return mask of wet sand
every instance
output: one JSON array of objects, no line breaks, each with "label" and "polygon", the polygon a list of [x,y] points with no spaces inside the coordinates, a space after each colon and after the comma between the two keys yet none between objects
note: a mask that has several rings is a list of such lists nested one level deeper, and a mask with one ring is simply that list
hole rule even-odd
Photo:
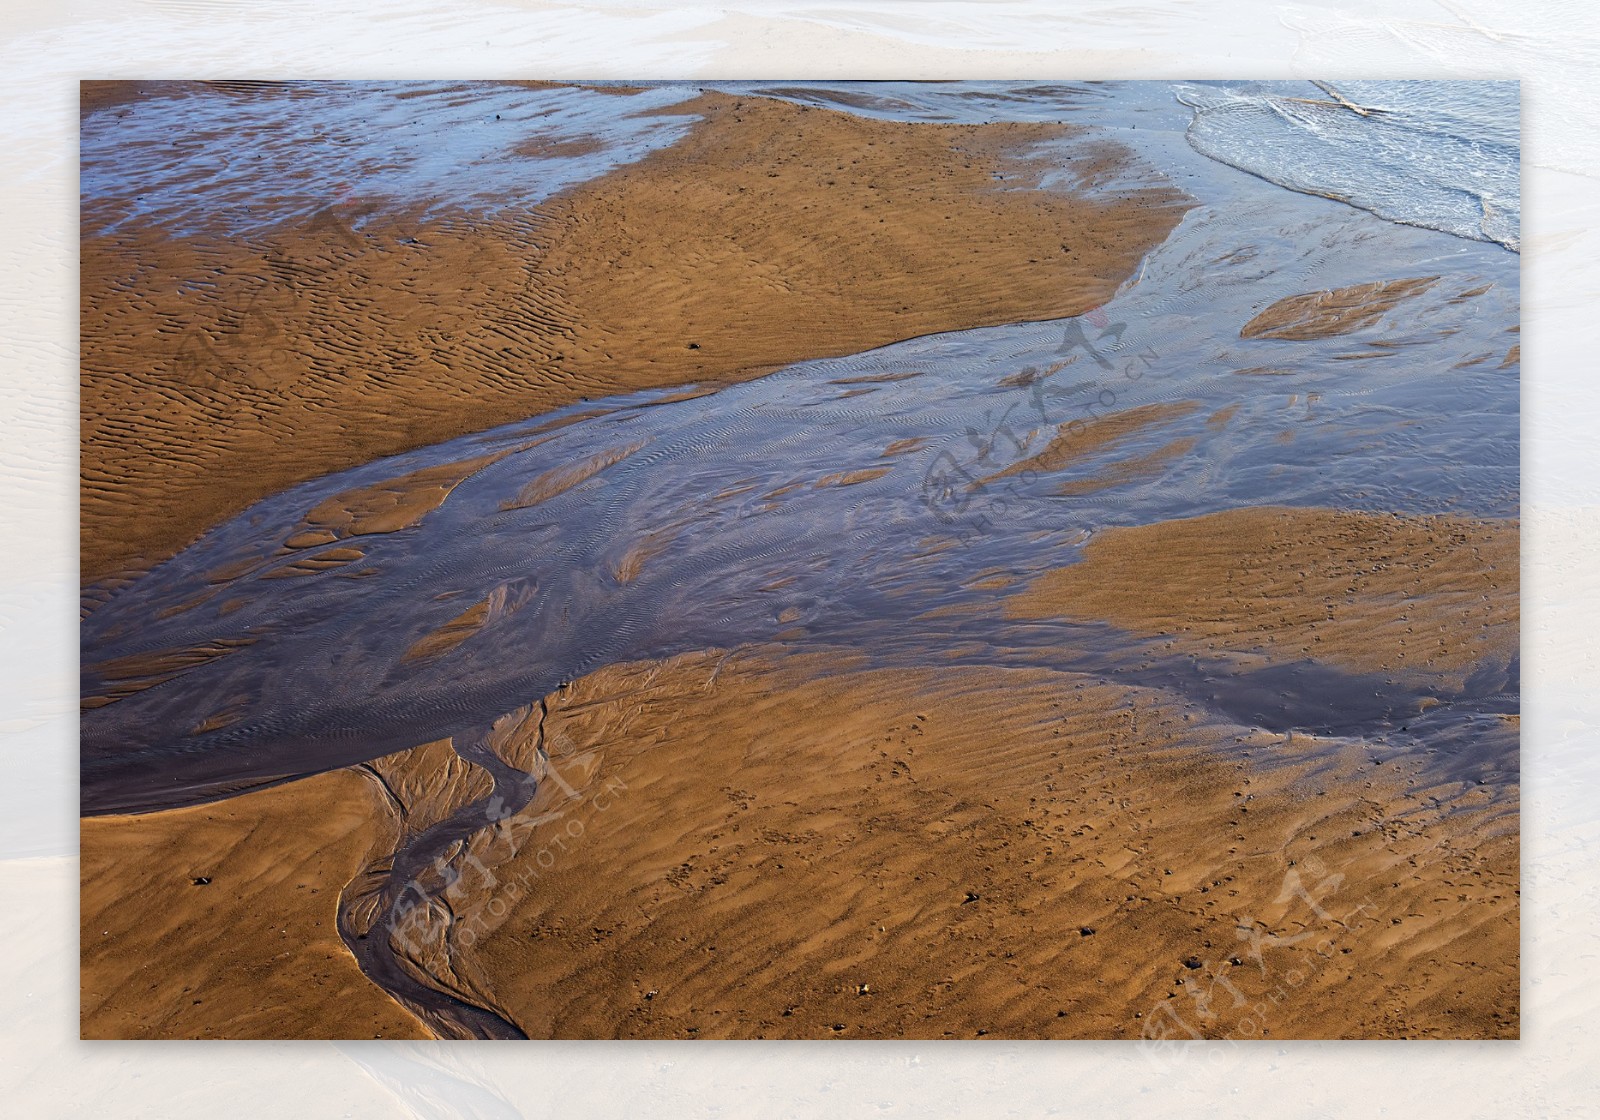
[{"label": "wet sand", "polygon": [[1436,276],[1380,282],[1294,296],[1277,301],[1241,328],[1241,337],[1292,340],[1323,339],[1351,333],[1374,323],[1409,297],[1424,293],[1440,279]]},{"label": "wet sand", "polygon": [[[799,359],[848,354],[926,333],[1077,314],[1099,305],[1179,219],[1187,202],[1167,185],[1107,194],[1027,190],[1044,170],[1029,148],[1070,132],[1057,124],[932,125],[885,122],[771,100],[707,93],[683,108],[704,118],[683,141],[536,207],[420,219],[355,199],[315,201],[313,217],[246,238],[205,230],[180,236],[138,224],[82,242],[81,546],[83,579],[101,579],[163,559],[247,504],[304,480],[586,399],[643,388],[752,378]],[[1118,168],[1121,152],[1098,143],[1078,153],[1084,181]],[[173,89],[142,83],[87,92],[95,108]],[[185,86],[187,97],[224,96]]]},{"label": "wet sand", "polygon": [[[597,669],[501,717],[487,730],[204,806],[83,821],[84,1037],[1185,1038],[1515,1037],[1519,1031],[1516,715],[1473,709],[1461,733],[1449,697],[1471,679],[1516,672],[1517,522],[1261,506],[1101,533],[1051,571],[968,582],[994,592],[988,611],[1017,623],[1086,623],[1199,665],[1310,666],[1344,683],[1379,676],[1435,723],[1428,749],[1408,750],[1374,720],[1337,737],[1263,731],[1188,693],[1060,669],[971,665],[891,669],[822,643],[709,650]],[[913,126],[710,92],[685,140],[534,208],[420,218],[341,202],[306,222],[241,238],[134,227],[84,241],[83,576],[112,586],[256,499],[348,466],[618,391],[752,379],[798,359],[850,353],[929,332],[1078,314],[1105,302],[1187,205],[1171,188],[1041,193],[1027,146],[1065,133],[1060,125]],[[1072,499],[1161,473],[1195,446],[1162,428],[1225,429],[1238,408],[1166,400],[1041,429],[1043,449],[972,476],[974,495],[1044,475],[1052,497]],[[341,491],[291,518],[265,579],[358,575],[374,537],[413,529],[508,450]],[[1290,345],[1402,319],[1433,277],[1301,292],[1226,330]],[[159,688],[246,647],[217,640],[100,663],[91,709]],[[437,627],[398,648],[405,665],[443,665],[533,590],[515,581],[451,603]],[[544,506],[642,450],[623,441],[534,475],[497,506],[501,514]],[[627,585],[673,542],[669,533],[619,539],[605,574]],[[869,492],[887,466],[818,474],[791,490]],[[812,603],[778,612],[776,642],[808,639],[817,622]],[[85,94],[89,112],[161,92],[114,85]],[[1084,145],[1086,183],[1117,169],[1115,151]],[[845,395],[919,375],[901,371],[835,381]],[[884,463],[922,450],[921,436],[880,444]],[[225,705],[191,734],[226,729],[239,713]],[[415,909],[395,892],[409,876],[427,890]],[[1273,383],[1231,378],[1247,396]]]},{"label": "wet sand", "polygon": [[[1517,1032],[1517,865],[1515,791],[1471,792],[1430,784],[1415,761],[1381,762],[1370,744],[1282,740],[1214,719],[1171,694],[1105,685],[1091,678],[1032,671],[839,671],[838,664],[780,668],[745,655],[606,670],[552,700],[551,728],[567,736],[551,765],[573,775],[570,792],[551,781],[529,811],[553,817],[529,828],[505,864],[490,841],[478,853],[497,881],[454,932],[457,945],[529,1034],[540,1037],[1140,1037],[1148,1019],[1177,1015],[1198,1034],[1251,1038],[1253,1029],[1279,1037],[1503,1037]],[[511,908],[501,925],[486,901],[498,897]]]},{"label": "wet sand", "polygon": [[[1475,778],[1483,757],[1515,758],[1517,717],[1483,716],[1464,764],[1398,748],[1383,732],[1332,738],[1240,726],[1181,694],[1074,673],[983,668],[884,670],[849,652],[795,654],[775,647],[609,667],[573,683],[496,725],[493,753],[541,781],[533,802],[475,834],[423,883],[431,901],[395,924],[377,924],[376,897],[400,845],[491,793],[489,775],[444,742],[213,806],[84,822],[85,1035],[99,1037],[430,1036],[441,1024],[409,1017],[361,978],[332,928],[342,913],[347,936],[383,938],[406,973],[496,1015],[528,1037],[757,1038],[1517,1037],[1519,971],[1517,781]],[[1076,563],[1009,592],[1004,608],[1015,617],[1097,619],[1206,653],[1402,674],[1420,693],[1516,652],[1516,523],[1264,508],[1105,533]],[[262,992],[283,992],[271,1018],[255,1010]]]},{"label": "wet sand", "polygon": [[1489,662],[1516,658],[1519,638],[1519,523],[1504,521],[1261,507],[1106,532],[1086,547],[1082,562],[1044,574],[1006,604],[1011,617],[1103,619],[1142,636],[1167,636],[1187,649],[1320,661],[1354,672],[1414,671],[1452,677]]},{"label": "wet sand", "polygon": [[337,916],[339,894],[372,852],[389,842],[377,792],[354,771],[338,771],[218,803],[145,816],[88,818],[81,821],[80,958],[81,1029],[83,1038],[426,1038],[419,1024],[362,975],[338,935]]},{"label": "wet sand", "polygon": [[[514,1022],[528,1037],[757,1038],[1515,1037],[1518,1027],[1517,788],[1487,788],[1430,775],[1426,761],[1365,741],[1283,737],[1228,723],[1176,695],[1043,670],[870,670],[848,655],[774,659],[776,651],[718,652],[604,669],[546,698],[542,787],[527,809],[478,834],[437,899],[451,920],[400,923],[393,940],[412,969]],[[460,760],[434,746],[379,766],[393,795],[358,797],[346,771],[215,806],[86,824],[86,1008],[85,1033],[205,1037],[304,1032],[404,1034],[374,989],[362,1000],[347,959],[333,982],[332,907],[365,841],[395,834],[407,812],[419,830],[483,790]],[[281,880],[240,913],[194,908],[203,890],[234,899],[265,865]],[[264,829],[320,821],[336,792],[349,843],[331,859],[320,832]],[[99,991],[98,980],[136,959],[160,984]],[[271,1020],[241,1011],[264,991],[283,990],[296,1015]],[[136,893],[118,875],[134,837],[149,838]],[[277,927],[315,911],[317,939],[296,954],[281,950],[304,931]],[[115,921],[124,940],[92,944],[91,927]],[[195,817],[227,817],[222,839],[193,827]],[[186,875],[213,874],[211,887],[192,888]],[[293,893],[317,888],[314,907]]]}]

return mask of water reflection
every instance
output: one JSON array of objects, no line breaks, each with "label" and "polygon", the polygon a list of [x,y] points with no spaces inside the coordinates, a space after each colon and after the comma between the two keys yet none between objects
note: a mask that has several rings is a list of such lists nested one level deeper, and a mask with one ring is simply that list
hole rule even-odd
[{"label": "water reflection", "polygon": [[[1505,360],[1518,314],[1515,258],[1500,249],[1401,226],[1246,180],[1203,200],[1110,303],[1078,319],[932,335],[856,356],[807,363],[709,395],[637,394],[498,429],[310,483],[262,502],[109,600],[84,623],[84,804],[97,810],[166,804],[269,777],[326,769],[470,729],[604,663],[686,649],[774,639],[850,642],[905,657],[939,653],[946,634],[909,620],[994,597],[972,582],[997,569],[1019,578],[1066,562],[1100,530],[1262,503],[1514,517],[1518,509],[1516,363]],[[1415,276],[1438,277],[1354,333],[1299,340],[1241,337],[1240,330],[1274,301],[1308,292]],[[1051,447],[1108,421],[1125,429],[1075,456]],[[1008,640],[998,619],[985,638],[998,649]],[[1126,424],[1142,408],[1157,421]]]}]

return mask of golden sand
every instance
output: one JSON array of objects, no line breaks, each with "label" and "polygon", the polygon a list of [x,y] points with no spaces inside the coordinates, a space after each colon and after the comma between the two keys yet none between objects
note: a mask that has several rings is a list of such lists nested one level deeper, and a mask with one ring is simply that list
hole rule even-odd
[{"label": "golden sand", "polygon": [[371,854],[392,842],[370,785],[352,771],[337,771],[216,804],[140,816],[85,818],[81,823],[80,964],[83,1038],[427,1038],[417,1022],[363,976],[337,934],[339,893]]},{"label": "golden sand", "polygon": [[[471,838],[467,851],[498,883],[448,909],[409,963],[540,1037],[1138,1037],[1159,1024],[1164,1037],[1514,1037],[1518,1031],[1517,787],[1448,782],[1358,740],[1283,739],[1228,722],[1175,695],[1046,670],[872,668],[849,656],[709,652],[602,669],[500,720],[488,743],[511,766],[555,768],[526,813]],[[1026,149],[1060,127],[900,125],[760,99],[707,94],[693,106],[705,119],[680,143],[537,208],[488,220],[370,215],[360,233],[326,220],[242,240],[137,229],[83,244],[83,572],[90,580],[151,563],[257,498],[321,474],[576,402],[629,390],[749,378],[802,358],[850,353],[929,332],[1078,314],[1100,304],[1182,214],[1182,198],[1160,190],[1100,198],[1012,189],[1038,176]],[[83,1030],[86,1037],[423,1037],[424,1025],[363,978],[335,928],[341,893],[367,922],[395,845],[490,791],[488,775],[444,742],[209,806],[83,821]],[[1453,676],[1516,650],[1517,523],[1267,508],[1104,532],[1078,561],[1015,591],[1007,573],[979,573],[1013,616],[1094,618],[1201,651]],[[475,460],[340,495],[311,513],[285,547],[321,549],[281,568],[302,575],[362,558],[342,537],[409,525],[481,463]],[[1368,325],[1431,282],[1420,278],[1295,297],[1261,313],[1245,337],[1318,338]],[[1051,473],[1191,410],[1155,404],[1064,429],[1023,469]],[[111,665],[110,692],[150,686],[222,644]],[[418,642],[412,656],[434,657],[496,616],[492,596]],[[187,84],[108,84],[85,89],[86,108],[166,91],[211,96]],[[538,502],[582,480],[583,463],[537,481],[518,501]],[[606,558],[620,579],[633,578],[667,536]],[[1160,469],[1175,443],[1109,467],[1112,480]],[[871,469],[792,486],[870,482]],[[217,281],[208,297],[184,292],[199,275]]]},{"label": "golden sand", "polygon": [[[1415,758],[1397,759],[1364,743],[1290,739],[1238,727],[1157,691],[1042,670],[868,670],[848,657],[690,656],[609,667],[547,698],[543,740],[555,778],[519,815],[475,836],[473,864],[494,877],[451,903],[452,923],[417,958],[460,994],[498,1009],[533,1037],[1140,1037],[1152,1019],[1178,1016],[1194,1034],[1251,1037],[1513,1037],[1518,1030],[1517,792],[1428,778]],[[125,975],[143,968],[162,981],[105,999],[86,1016],[86,1032],[248,1036],[264,1021],[243,1011],[261,990],[293,989],[294,1030],[365,1030],[378,998],[353,1002],[348,988],[300,984],[306,954],[278,952],[277,924],[195,912],[187,875],[215,868],[215,885],[234,883],[227,859],[293,870],[254,910],[305,924],[309,897],[295,893],[314,886],[325,901],[312,909],[324,924],[361,844],[331,859],[317,829],[267,834],[250,820],[319,822],[331,808],[321,795],[344,771],[221,806],[87,823],[85,931],[116,915],[137,930],[161,914],[150,934],[87,946],[86,977]],[[385,762],[395,796],[426,825],[487,787],[438,743]],[[393,809],[341,786],[343,824],[354,835],[394,836]],[[158,838],[136,892],[118,879],[131,837]],[[179,915],[223,948],[162,932]],[[226,835],[194,832],[194,817],[226,812]],[[206,1007],[190,1006],[188,987],[209,984]],[[384,819],[358,834],[362,811]]]},{"label": "golden sand", "polygon": [[[252,501],[323,474],[579,401],[644,388],[754,377],[800,359],[852,353],[925,333],[1076,314],[1098,305],[1180,218],[1186,200],[1166,187],[1102,198],[1022,189],[1039,177],[1028,147],[1067,131],[1058,125],[953,126],[883,122],[788,103],[708,93],[688,107],[705,118],[683,141],[538,207],[491,218],[463,215],[421,222],[399,214],[368,214],[359,234],[334,214],[242,240],[219,233],[174,237],[152,228],[86,238],[82,246],[82,571],[91,580],[165,557]],[[93,104],[171,89],[137,84],[85,92]]]},{"label": "golden sand", "polygon": [[1193,649],[1267,652],[1292,659],[1307,657],[1357,671],[1413,669],[1456,674],[1487,658],[1514,655],[1519,642],[1518,522],[1444,517],[1406,517],[1327,510],[1257,507],[1134,528],[1109,530],[1085,548],[1082,562],[1047,573],[1007,603],[1011,616],[1099,618],[1144,635],[1170,635]]}]

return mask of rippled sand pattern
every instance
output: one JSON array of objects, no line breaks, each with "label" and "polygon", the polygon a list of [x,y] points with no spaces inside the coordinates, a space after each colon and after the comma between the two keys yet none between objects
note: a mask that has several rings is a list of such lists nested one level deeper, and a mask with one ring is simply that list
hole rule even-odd
[{"label": "rippled sand pattern", "polygon": [[[1033,152],[1073,131],[1054,122],[927,126],[870,120],[764,99],[655,90],[632,94],[420,87],[404,99],[358,87],[303,86],[245,101],[181,89],[86,115],[82,317],[82,503],[84,576],[95,579],[161,560],[251,502],[306,480],[555,408],[638,389],[755,377],[799,359],[855,352],[928,332],[1079,313],[1097,305],[1182,214],[1185,197],[1158,178],[1113,196],[1027,189],[1052,165]],[[541,127],[592,135],[605,149],[591,157],[510,151],[532,113]],[[254,155],[247,173],[222,158],[235,131]],[[97,217],[100,198],[149,200],[133,213]],[[173,150],[168,133],[199,114],[202,122]],[[317,162],[320,143],[342,153]]]},{"label": "rippled sand pattern", "polygon": [[[1416,1034],[1503,1034],[1515,1021],[1516,966],[1495,945],[1515,936],[1516,815],[1505,794],[1476,791],[1470,832],[1452,827],[1457,787],[1428,780],[1418,757],[1373,768],[1365,746],[1302,737],[1295,748],[1158,692],[1038,670],[860,671],[837,659],[778,667],[756,651],[723,664],[719,657],[609,667],[554,702],[565,751],[552,759],[579,796],[550,783],[524,818],[482,838],[473,855],[519,901],[502,915],[479,910],[453,930],[451,953],[532,1037],[813,1038],[1140,1037],[1145,1019],[1173,1006],[1196,1022],[1187,984],[1210,990],[1217,1035],[1270,996],[1282,972],[1260,967],[1239,927],[1279,930],[1316,917],[1294,885],[1348,922],[1326,939],[1278,937],[1301,983],[1268,1027],[1273,1037],[1387,1036],[1398,1007]],[[1367,921],[1360,894],[1326,881],[1332,867],[1359,884],[1387,875],[1383,915]],[[1407,860],[1448,860],[1449,898]],[[1282,845],[1304,877],[1292,882],[1269,853]],[[685,751],[706,762],[704,772],[676,765]]]},{"label": "rippled sand pattern", "polygon": [[1007,605],[1014,617],[1101,617],[1133,631],[1172,636],[1192,646],[1314,658],[1364,673],[1416,668],[1441,673],[1512,663],[1517,656],[1519,612],[1518,523],[1442,517],[1412,518],[1321,510],[1252,508],[1109,532],[1086,547],[1082,563],[1043,575]]},{"label": "rippled sand pattern", "polygon": [[[671,106],[702,118],[684,140],[527,215],[409,225],[419,243],[338,249],[337,282],[280,268],[265,299],[318,331],[251,343],[252,373],[177,386],[150,352],[231,306],[232,255],[209,292],[110,283],[139,233],[86,255],[84,548],[107,570],[159,557],[143,575],[108,576],[85,594],[81,791],[86,814],[128,814],[158,842],[167,811],[333,770],[358,776],[378,808],[370,848],[339,840],[337,889],[315,904],[364,973],[437,1037],[1124,1036],[1203,965],[1257,990],[1243,936],[1294,937],[1283,861],[1315,856],[1384,898],[1384,922],[1296,952],[1317,980],[1277,1034],[1496,1036],[1516,1033],[1518,260],[1497,245],[1453,239],[1204,165],[1183,139],[1181,106],[1062,86],[998,129],[986,123],[1013,104],[993,91],[906,85],[882,92],[784,90],[785,102],[734,89]],[[1139,124],[1139,158],[1119,165],[1053,120],[1084,108]],[[120,540],[155,492],[183,498],[215,486],[215,500]],[[179,239],[140,259],[147,275],[221,251]],[[555,871],[538,861],[574,819],[593,841]],[[136,1015],[118,988],[95,1015]],[[311,354],[313,375],[268,382]]]},{"label": "rippled sand pattern", "polygon": [[[149,689],[100,710],[84,730],[87,794],[137,805],[137,776],[183,768],[204,784],[345,763],[457,732],[611,659],[768,637],[778,612],[798,609],[798,632],[841,636],[965,600],[970,575],[997,565],[1019,574],[1063,565],[1077,544],[1104,526],[1147,523],[1261,502],[1404,511],[1443,500],[1501,518],[1516,510],[1515,416],[1493,404],[1515,394],[1515,380],[1486,363],[1475,374],[1452,368],[1491,338],[1493,317],[1451,298],[1482,283],[1479,259],[1408,300],[1409,318],[1385,317],[1357,334],[1307,340],[1244,340],[1209,328],[1217,318],[1243,326],[1269,275],[1292,292],[1305,291],[1307,274],[1368,266],[1362,241],[1340,242],[1361,221],[1339,216],[1291,244],[1262,244],[1236,289],[1224,271],[1203,295],[1177,286],[1188,258],[1244,233],[1216,222],[1191,224],[1146,263],[1144,280],[1106,308],[1107,327],[1079,319],[935,336],[849,358],[817,361],[707,397],[656,404],[648,394],[614,399],[605,413],[551,429],[543,418],[355,470],[269,498],[89,615],[84,642],[104,660],[255,632],[259,640],[225,661],[184,670],[184,688]],[[534,585],[526,605],[444,657],[408,660],[404,654],[511,578]],[[177,738],[201,696],[254,694],[253,717],[191,744]],[[1234,374],[1248,345],[1301,369],[1262,393]],[[1343,361],[1351,341],[1397,342],[1395,361]],[[337,550],[285,550],[282,544],[319,525],[340,537]],[[837,380],[912,371],[921,377],[875,382],[869,395],[840,399]],[[1017,384],[1016,373],[1073,358],[1043,381]],[[1076,342],[1107,335],[1107,372]],[[648,542],[649,561],[621,562],[636,542]],[[885,463],[884,448],[924,440]],[[1445,393],[1451,413],[1427,411]]]}]

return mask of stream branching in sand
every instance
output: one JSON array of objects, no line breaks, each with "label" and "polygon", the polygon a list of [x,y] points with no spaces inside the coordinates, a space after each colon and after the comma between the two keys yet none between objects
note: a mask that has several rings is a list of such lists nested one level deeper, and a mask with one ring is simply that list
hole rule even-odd
[{"label": "stream branching in sand", "polygon": [[[358,988],[439,1038],[519,1038],[547,1031],[845,1033],[833,994],[902,1031],[1002,1033],[1142,1037],[1157,1061],[1181,1061],[1183,1039],[1282,1037],[1360,986],[1341,966],[1409,917],[1378,884],[1405,858],[1425,893],[1464,856],[1427,832],[1513,842],[1517,771],[1518,271],[1503,242],[1408,224],[1241,173],[1191,148],[1190,111],[1163,87],[1068,88],[902,84],[823,110],[809,87],[700,93],[679,117],[688,89],[479,91],[539,122],[532,141],[458,89],[346,88],[342,96],[434,124],[483,165],[435,158],[411,131],[389,165],[381,132],[362,141],[366,177],[320,165],[295,194],[295,145],[266,140],[296,214],[269,218],[225,160],[207,173],[242,233],[116,232],[185,215],[185,160],[158,142],[162,112],[221,122],[240,110],[199,96],[130,109],[138,159],[119,165],[114,130],[86,144],[86,212],[105,225],[86,258],[85,539],[102,543],[81,626],[81,790],[84,815],[142,821],[319,777],[349,782],[377,806],[339,877],[334,951]],[[1514,933],[1513,867],[1427,912],[1481,960]],[[352,111],[308,90],[246,103],[252,119]],[[731,1003],[673,989],[674,970],[762,989]],[[115,528],[175,510],[185,515],[124,548]],[[704,968],[683,956],[709,921],[751,933],[706,943]],[[1515,1028],[1479,995],[1471,1007],[1484,1034]],[[958,1000],[956,976],[1007,989]],[[835,874],[843,901],[799,896]],[[883,158],[880,138],[937,165]],[[1095,129],[1054,127],[1088,104]],[[181,882],[227,882],[209,863]]]}]

